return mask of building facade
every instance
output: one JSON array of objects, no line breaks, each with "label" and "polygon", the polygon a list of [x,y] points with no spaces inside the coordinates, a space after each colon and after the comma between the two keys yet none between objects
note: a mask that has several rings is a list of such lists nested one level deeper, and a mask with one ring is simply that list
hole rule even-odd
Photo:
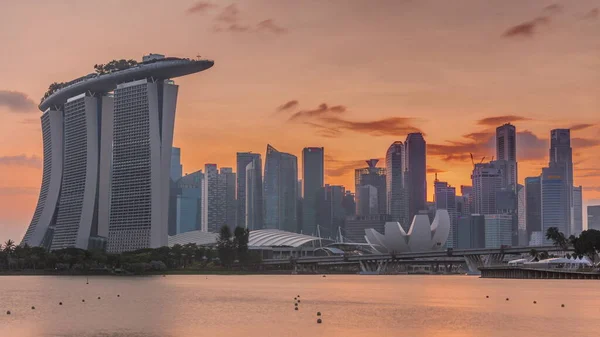
[{"label": "building facade", "polygon": [[303,197],[302,220],[300,224],[302,233],[310,235],[316,235],[317,217],[317,202],[318,194],[324,186],[324,147],[309,147],[303,149],[302,156],[302,170],[303,184],[302,193]]},{"label": "building facade", "polygon": [[569,236],[571,228],[575,226],[572,224],[573,218],[571,214],[573,211],[573,166],[571,142],[570,133],[570,129],[552,129],[550,136],[549,167],[562,170],[561,174],[563,183],[565,186],[566,191],[567,215],[567,222],[569,223],[564,234]]},{"label": "building facade", "polygon": [[267,144],[267,149],[265,159],[264,187],[265,213],[265,228],[270,229],[278,229],[293,232],[299,232],[297,211],[298,199],[298,172],[297,157],[287,153],[277,151],[273,146]]},{"label": "building facade", "polygon": [[201,201],[202,193],[202,185],[204,176],[203,172],[201,170],[185,175],[177,181],[176,210],[175,209],[176,219],[176,227],[175,232],[178,234],[201,229],[202,213],[202,205]]},{"label": "building facade", "polygon": [[317,203],[317,214],[318,234],[322,237],[333,239],[337,237],[341,227],[344,227],[344,221],[347,215],[344,206],[344,197],[346,193],[344,186],[334,185],[326,185],[318,192]]},{"label": "building facade", "polygon": [[236,200],[236,175],[231,168],[221,168],[218,175],[217,198],[217,228],[219,231],[222,226],[227,226],[233,231],[237,225],[236,217],[237,213]]},{"label": "building facade", "polygon": [[[244,212],[244,224],[241,226],[250,230],[262,229],[263,227],[262,177],[260,157],[258,160],[253,160],[248,163],[245,169],[245,185],[244,183],[245,197],[240,201],[238,198],[238,210],[240,210],[239,203],[245,202]],[[238,182],[239,180],[239,172],[238,174]]]},{"label": "building facade", "polygon": [[541,177],[527,177],[525,180],[525,218],[526,216],[525,222],[528,240],[531,240],[532,232],[542,231],[542,206],[541,183]]},{"label": "building facade", "polygon": [[496,197],[497,192],[501,190],[502,184],[502,174],[501,170],[488,163],[475,164],[475,166],[471,177],[472,179],[473,193],[473,213],[486,215],[487,214],[495,214],[497,210]]},{"label": "building facade", "polygon": [[436,178],[434,182],[434,201],[436,210],[447,210],[450,218],[450,232],[446,244],[448,248],[453,248],[457,247],[458,234],[457,225],[456,191],[454,187],[450,186],[447,182],[439,181],[436,173]]},{"label": "building facade", "polygon": [[589,229],[600,230],[600,205],[591,205],[587,207],[588,224],[587,229]]},{"label": "building facade", "polygon": [[488,214],[484,215],[485,221],[485,248],[499,248],[502,246],[512,246],[512,236],[513,216],[509,214]]},{"label": "building facade", "polygon": [[410,226],[408,192],[407,186],[408,182],[408,174],[405,174],[406,167],[405,162],[405,155],[404,144],[398,141],[389,146],[387,151],[385,160],[386,168],[386,190],[387,212],[391,217],[393,221],[397,221],[403,226],[407,228]]},{"label": "building facade", "polygon": [[517,155],[516,150],[517,147],[516,142],[516,129],[514,125],[508,123],[496,128],[496,156],[497,160],[504,167],[503,172],[503,187],[516,192],[518,183]]},{"label": "building facade", "polygon": [[213,61],[170,58],[157,58],[148,62],[138,63],[128,68],[100,74],[90,74],[48,90],[39,107],[42,112],[42,129],[44,138],[44,171],[40,195],[32,221],[22,242],[31,246],[42,246],[52,249],[72,247],[87,249],[106,249],[112,253],[147,248],[154,248],[166,245],[169,217],[169,207],[173,130],[178,87],[169,79],[209,69]]},{"label": "building facade", "polygon": [[[262,167],[262,159],[260,154],[248,152],[238,152],[236,155],[237,177],[236,196],[237,202],[237,226],[255,229],[262,229],[263,219],[263,206]],[[253,186],[249,186],[252,190],[253,201],[250,205],[246,202],[247,176],[246,178],[247,167],[252,162],[252,172],[254,175],[251,179]],[[247,219],[249,211],[246,207],[251,206],[250,228],[248,226]]]},{"label": "building facade", "polygon": [[457,231],[457,242],[455,248],[460,249],[485,248],[485,215],[471,214],[473,215],[460,216],[458,220]]},{"label": "building facade", "polygon": [[181,149],[177,147],[173,147],[172,149],[171,158],[171,163],[170,174],[171,180],[175,182],[182,178],[183,174],[183,168],[181,162]]},{"label": "building facade", "polygon": [[405,153],[406,169],[408,172],[408,182],[409,220],[412,221],[413,217],[419,213],[419,211],[426,209],[427,197],[427,186],[426,175],[427,171],[426,154],[426,142],[422,133],[408,133],[405,143]]},{"label": "building facade", "polygon": [[565,182],[566,178],[564,168],[556,166],[555,167],[543,168],[541,179],[541,229],[542,233],[546,233],[547,229],[551,227],[555,227],[567,237],[570,235],[570,217],[569,196],[570,190]]},{"label": "building facade", "polygon": [[[377,168],[378,159],[371,159],[366,161],[368,165],[368,167],[355,170],[355,187],[356,195],[357,215],[363,216],[379,214],[386,214],[387,210],[386,191],[386,175],[385,168]],[[376,191],[377,197],[375,202],[372,200],[373,196],[372,195],[373,191]],[[365,208],[365,204],[371,206],[375,203],[377,204],[376,209],[371,208],[373,207]],[[359,187],[371,185],[366,194],[367,189],[362,189]],[[367,211],[370,213],[363,213]],[[367,200],[364,198],[370,198]]]},{"label": "building facade", "polygon": [[578,236],[583,230],[583,190],[582,186],[573,186],[573,192],[572,196],[573,200],[573,205],[571,215],[572,218],[571,221],[570,235]]},{"label": "building facade", "polygon": [[218,191],[219,174],[217,164],[205,164],[204,177],[204,181],[202,187],[202,195],[201,199],[202,207],[202,216],[201,231],[215,233],[219,231],[219,196]]}]

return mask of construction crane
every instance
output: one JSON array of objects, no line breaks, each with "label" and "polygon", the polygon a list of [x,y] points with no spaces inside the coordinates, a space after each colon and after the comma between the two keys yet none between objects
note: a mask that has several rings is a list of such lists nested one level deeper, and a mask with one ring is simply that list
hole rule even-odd
[{"label": "construction crane", "polygon": [[472,162],[473,167],[475,167],[474,158],[472,153],[470,153],[470,157]]},{"label": "construction crane", "polygon": [[481,160],[479,164],[482,164],[486,157],[484,155],[483,158]]}]

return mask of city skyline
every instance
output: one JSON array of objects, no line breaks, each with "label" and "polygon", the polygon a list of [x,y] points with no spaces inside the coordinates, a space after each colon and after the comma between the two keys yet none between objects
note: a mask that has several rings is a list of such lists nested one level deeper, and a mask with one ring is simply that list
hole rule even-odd
[{"label": "city skyline", "polygon": [[[597,20],[582,19],[597,5],[596,0],[565,4],[559,13],[549,13],[540,2],[526,1],[517,4],[500,4],[493,10],[473,0],[456,4],[388,2],[370,11],[359,1],[312,4],[311,11],[299,10],[300,5],[266,1],[227,3],[202,12],[190,11],[195,1],[167,4],[153,3],[127,15],[127,21],[138,25],[161,16],[161,31],[133,32],[127,38],[117,33],[122,27],[109,23],[101,34],[94,29],[102,16],[125,21],[125,13],[108,13],[110,6],[92,9],[99,14],[82,23],[76,19],[93,8],[91,4],[38,6],[33,12],[24,4],[8,1],[0,5],[1,26],[18,26],[20,17],[53,24],[57,31],[80,26],[73,34],[94,38],[94,44],[80,44],[76,36],[65,41],[60,35],[46,36],[42,23],[0,39],[6,47],[0,69],[6,80],[0,87],[0,113],[4,122],[0,129],[0,235],[17,238],[23,234],[36,206],[41,178],[42,145],[38,111],[31,110],[50,82],[67,80],[89,72],[90,65],[118,57],[133,58],[154,50],[177,56],[204,54],[219,60],[219,68],[198,79],[182,79],[174,144],[184,150],[183,167],[199,169],[211,161],[223,167],[235,167],[235,151],[251,151],[263,154],[265,143],[276,144],[278,149],[300,157],[303,146],[314,144],[327,148],[325,182],[352,189],[353,169],[367,158],[384,158],[386,149],[393,141],[402,140],[415,128],[424,132],[428,143],[428,200],[432,200],[433,173],[454,186],[469,185],[470,160],[467,153],[472,152],[477,158],[494,156],[494,128],[507,121],[516,124],[518,144],[524,144],[519,153],[519,184],[524,177],[535,176],[548,163],[549,129],[571,127],[575,170],[574,185],[584,187],[584,206],[600,198],[597,151],[598,74],[594,71],[595,51],[590,43],[597,34]],[[247,28],[245,32],[219,31],[212,26],[224,24],[216,18],[230,5],[237,9],[236,23]],[[412,49],[382,43],[400,31],[411,31],[410,35],[396,36],[403,41],[416,33]],[[509,29],[541,15],[549,17],[550,23],[519,32]],[[47,50],[52,44],[64,46],[41,58],[28,50],[31,43]],[[342,45],[335,42],[341,33],[356,42]],[[423,20],[431,15],[448,16],[452,20]],[[298,53],[313,44],[320,53]],[[275,24],[258,29],[254,24],[267,20]],[[373,56],[373,50],[385,46],[387,52]],[[578,62],[566,62],[567,57],[575,57]],[[487,20],[463,20],[485,16]],[[328,17],[337,12],[335,23]],[[360,9],[362,16],[349,13]],[[397,61],[400,48],[403,56]]]}]

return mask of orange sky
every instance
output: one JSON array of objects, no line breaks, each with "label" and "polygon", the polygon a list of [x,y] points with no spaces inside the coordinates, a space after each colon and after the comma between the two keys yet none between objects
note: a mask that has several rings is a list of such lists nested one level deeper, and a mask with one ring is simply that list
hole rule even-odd
[{"label": "orange sky", "polygon": [[[600,0],[565,1],[558,3],[540,1],[418,0],[309,0],[303,1],[281,0],[215,1],[120,0],[97,2],[58,0],[42,4],[33,0],[5,0],[0,3],[0,189],[0,240],[21,238],[33,213],[41,179],[41,135],[38,110],[34,108],[50,82],[70,80],[93,71],[93,65],[117,58],[141,59],[142,54],[153,52],[182,57],[201,56],[215,60],[215,66],[206,72],[175,80],[180,86],[174,145],[181,147],[184,172],[193,172],[208,162],[235,167],[235,151],[265,152],[267,142],[279,149],[299,156],[304,146],[325,146],[327,183],[353,187],[353,169],[367,158],[382,158],[388,146],[414,129],[424,131],[429,147],[428,166],[453,185],[470,184],[470,151],[478,158],[495,155],[490,137],[496,125],[512,120],[519,133],[519,179],[536,174],[547,161],[549,129],[572,126],[576,184],[583,185],[586,202],[600,201],[599,117],[600,61]],[[433,172],[427,178],[431,187]]]}]

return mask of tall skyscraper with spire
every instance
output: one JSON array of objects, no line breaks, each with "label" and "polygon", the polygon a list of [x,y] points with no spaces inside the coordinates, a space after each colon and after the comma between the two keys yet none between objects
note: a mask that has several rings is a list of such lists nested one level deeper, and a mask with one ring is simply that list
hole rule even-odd
[{"label": "tall skyscraper with spire", "polygon": [[426,143],[422,133],[411,133],[407,135],[405,143],[405,151],[406,167],[409,175],[408,180],[409,218],[411,222],[413,218],[421,210],[427,209],[427,191],[426,172],[427,168],[426,159]]}]

